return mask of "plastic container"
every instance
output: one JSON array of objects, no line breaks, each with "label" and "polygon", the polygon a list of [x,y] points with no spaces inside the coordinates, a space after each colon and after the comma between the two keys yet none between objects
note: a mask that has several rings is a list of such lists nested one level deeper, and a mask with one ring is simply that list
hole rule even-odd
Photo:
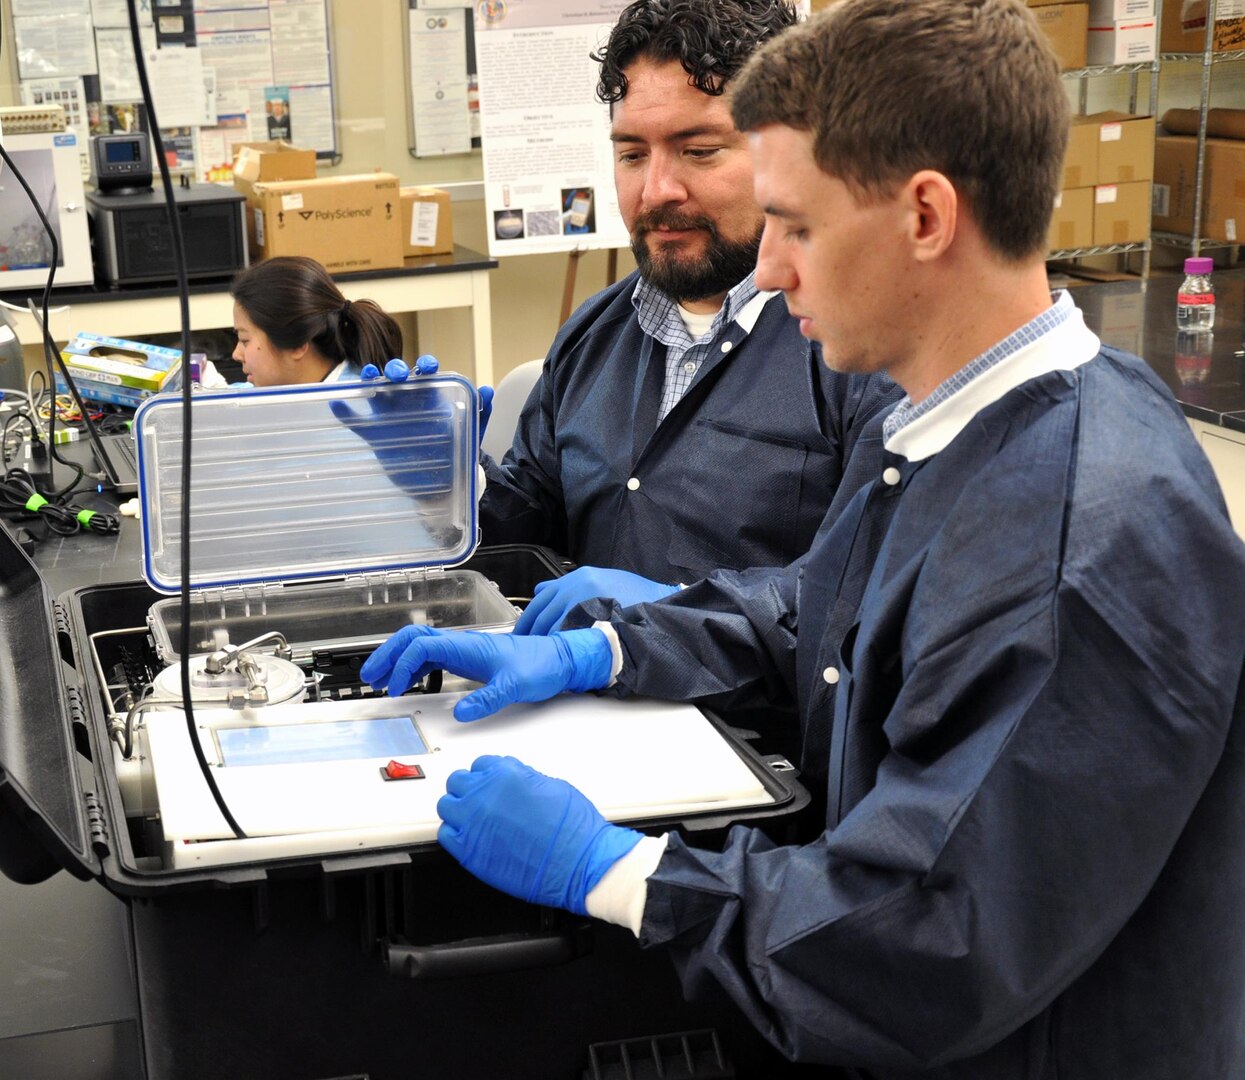
[{"label": "plastic container", "polygon": [[1179,289],[1177,301],[1177,329],[1184,331],[1210,331],[1214,326],[1215,304],[1213,284],[1210,278],[1213,268],[1213,259],[1206,257],[1192,257],[1185,260],[1184,267],[1186,276]]}]

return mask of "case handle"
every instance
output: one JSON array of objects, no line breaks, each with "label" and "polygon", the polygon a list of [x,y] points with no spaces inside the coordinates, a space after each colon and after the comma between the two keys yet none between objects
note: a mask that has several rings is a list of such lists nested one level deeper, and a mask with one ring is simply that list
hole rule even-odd
[{"label": "case handle", "polygon": [[392,975],[424,980],[482,976],[565,964],[592,951],[592,924],[587,921],[579,921],[559,929],[469,938],[441,944],[419,945],[390,941],[384,945],[383,956],[387,971]]}]

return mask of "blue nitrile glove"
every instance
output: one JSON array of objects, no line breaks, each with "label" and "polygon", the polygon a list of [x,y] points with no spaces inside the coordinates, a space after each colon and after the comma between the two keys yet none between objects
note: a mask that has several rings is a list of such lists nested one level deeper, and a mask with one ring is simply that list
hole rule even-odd
[{"label": "blue nitrile glove", "polygon": [[[403,491],[435,505],[447,504],[446,497],[453,475],[454,408],[443,398],[439,388],[430,386],[418,391],[419,380],[411,380],[409,392],[379,392],[364,401],[333,400],[328,403],[333,415],[368,445],[392,482]],[[386,383],[406,383],[412,370],[400,359],[394,358],[386,363]],[[432,375],[438,371],[438,362],[433,356],[421,356],[413,368],[417,375]],[[361,372],[364,381],[380,381],[376,366],[368,363]]]},{"label": "blue nitrile glove", "polygon": [[[411,369],[401,358],[393,358],[385,363],[384,376],[389,382],[405,382],[411,374]],[[436,374],[439,369],[439,361],[428,353],[417,358],[414,368],[416,375],[427,375]],[[375,364],[367,363],[361,370],[361,378],[365,381],[377,380],[381,375],[381,371]]]},{"label": "blue nitrile glove", "polygon": [[[480,386],[477,391],[479,396],[479,436],[482,442],[490,418],[493,404],[494,390],[491,386]],[[410,377],[411,369],[400,358],[393,358],[385,364],[384,375],[386,379],[393,382],[404,382]],[[419,357],[416,362],[415,373],[419,375],[436,374],[439,369],[439,361],[428,353]],[[367,364],[362,368],[361,376],[366,382],[380,377],[381,371],[373,364]]]},{"label": "blue nitrile glove", "polygon": [[456,770],[447,779],[447,793],[436,806],[443,823],[437,840],[465,869],[491,886],[522,900],[586,915],[586,897],[608,870],[641,840],[640,832],[609,824],[581,792],[564,780],[549,777],[510,757],[483,756],[475,760],[470,771]]},{"label": "blue nitrile glove", "polygon": [[614,657],[604,633],[595,629],[569,631],[540,638],[464,631],[444,631],[425,626],[406,626],[374,651],[360,670],[360,677],[376,690],[387,689],[390,696],[400,696],[432,670],[442,669],[486,685],[465,696],[453,707],[456,720],[467,722],[486,717],[515,702],[539,702],[565,691],[580,693],[608,686]]},{"label": "blue nitrile glove", "polygon": [[658,600],[678,592],[678,586],[665,585],[624,570],[585,566],[578,568],[562,577],[537,584],[532,599],[516,623],[513,633],[521,635],[547,635],[556,630],[570,610],[584,601],[599,597],[614,599],[622,606]]}]

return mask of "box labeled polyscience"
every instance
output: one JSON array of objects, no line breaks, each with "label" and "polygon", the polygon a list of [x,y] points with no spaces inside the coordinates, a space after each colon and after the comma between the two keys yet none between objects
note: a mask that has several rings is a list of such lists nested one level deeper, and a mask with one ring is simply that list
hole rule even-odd
[{"label": "box labeled polyscience", "polygon": [[402,216],[398,179],[390,173],[376,173],[273,183],[254,184],[251,211],[255,229],[256,257],[307,256],[319,260],[332,273],[401,267],[403,260]]}]

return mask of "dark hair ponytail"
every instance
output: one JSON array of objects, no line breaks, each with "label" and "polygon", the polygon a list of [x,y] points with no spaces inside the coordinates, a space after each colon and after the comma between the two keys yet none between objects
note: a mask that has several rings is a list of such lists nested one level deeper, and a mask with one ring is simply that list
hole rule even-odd
[{"label": "dark hair ponytail", "polygon": [[403,356],[402,334],[395,320],[371,300],[348,301],[321,263],[308,257],[294,256],[266,259],[237,274],[229,293],[277,348],[290,349],[309,344],[335,365],[345,360],[362,365],[371,363],[382,369],[389,359]]}]

